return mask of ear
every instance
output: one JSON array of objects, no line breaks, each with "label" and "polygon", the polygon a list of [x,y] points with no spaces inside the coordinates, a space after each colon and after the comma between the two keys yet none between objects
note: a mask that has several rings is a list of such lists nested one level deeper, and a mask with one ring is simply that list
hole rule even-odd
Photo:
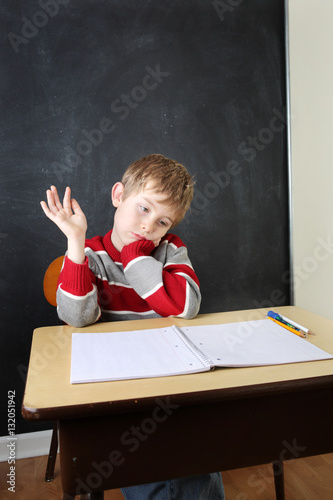
[{"label": "ear", "polygon": [[121,182],[117,182],[112,188],[111,193],[111,197],[113,206],[117,208],[120,205],[124,191],[124,186]]}]

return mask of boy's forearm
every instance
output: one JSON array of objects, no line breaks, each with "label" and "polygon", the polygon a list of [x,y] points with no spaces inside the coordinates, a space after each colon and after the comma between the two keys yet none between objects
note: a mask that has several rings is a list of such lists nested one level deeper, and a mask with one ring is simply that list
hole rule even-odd
[{"label": "boy's forearm", "polygon": [[82,237],[76,238],[68,238],[68,253],[67,255],[70,260],[76,264],[83,264],[85,261],[85,233]]},{"label": "boy's forearm", "polygon": [[95,323],[99,319],[101,312],[97,302],[97,291],[82,298],[82,297],[78,300],[74,296],[70,297],[68,293],[64,293],[60,286],[57,291],[57,295],[58,315],[61,320],[72,326],[80,328]]},{"label": "boy's forearm", "polygon": [[200,305],[201,299],[199,283],[188,258],[186,246],[180,246],[175,249],[173,245],[169,248],[168,257],[161,260],[156,259],[150,255],[144,255],[145,251],[149,254],[151,249],[148,244],[153,242],[142,242],[141,241],[124,248],[121,255],[125,275],[128,281],[138,295],[146,301],[154,311],[162,316],[178,316],[190,319],[198,313]]},{"label": "boy's forearm", "polygon": [[190,319],[196,316],[199,311],[201,299],[200,289],[193,276],[191,276],[191,269],[184,265],[180,265],[175,268],[170,265],[170,271],[163,269],[162,264],[152,257],[147,257],[125,268],[125,275],[128,281],[139,296],[143,298],[155,312],[163,317],[170,316],[178,316]]},{"label": "boy's forearm", "polygon": [[57,297],[57,308],[59,318],[69,325],[77,327],[82,327],[94,323],[99,319],[101,312],[98,302],[97,291],[93,273],[89,270],[88,258],[83,265],[78,265],[68,258],[68,253],[64,261],[63,267],[58,280]]}]

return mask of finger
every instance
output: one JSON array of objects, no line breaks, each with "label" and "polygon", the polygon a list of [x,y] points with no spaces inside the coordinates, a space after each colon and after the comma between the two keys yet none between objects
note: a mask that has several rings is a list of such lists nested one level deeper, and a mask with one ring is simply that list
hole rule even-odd
[{"label": "finger", "polygon": [[83,212],[79,204],[75,199],[71,199],[71,207],[74,213],[78,215],[82,215],[83,213]]},{"label": "finger", "polygon": [[55,202],[54,193],[51,189],[49,189],[46,191],[47,201],[47,205],[49,210],[53,213],[57,213],[58,209],[56,206]]},{"label": "finger", "polygon": [[41,201],[40,204],[45,214],[48,215],[46,214],[50,211],[49,210],[47,206],[45,201]]},{"label": "finger", "polygon": [[43,210],[45,214],[49,219],[53,220],[53,214],[50,210],[45,201],[41,201],[40,203]]},{"label": "finger", "polygon": [[63,208],[63,207],[60,201],[57,189],[53,184],[50,189],[51,189],[52,195],[53,195],[54,203],[58,210],[62,210]]},{"label": "finger", "polygon": [[66,209],[70,209],[71,207],[71,191],[70,187],[66,187],[66,188],[63,200],[63,207]]}]

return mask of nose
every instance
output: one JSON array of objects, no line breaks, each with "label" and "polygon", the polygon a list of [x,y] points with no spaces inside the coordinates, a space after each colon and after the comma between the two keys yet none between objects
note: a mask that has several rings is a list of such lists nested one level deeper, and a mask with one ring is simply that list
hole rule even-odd
[{"label": "nose", "polygon": [[141,228],[144,232],[149,233],[152,231],[152,224],[147,220],[145,220],[141,222]]}]

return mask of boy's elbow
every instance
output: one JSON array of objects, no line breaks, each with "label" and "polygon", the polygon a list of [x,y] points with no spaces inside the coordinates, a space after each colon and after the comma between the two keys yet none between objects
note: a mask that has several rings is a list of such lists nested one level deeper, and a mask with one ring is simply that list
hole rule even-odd
[{"label": "boy's elbow", "polygon": [[58,309],[58,315],[59,319],[68,325],[72,327],[78,328],[82,328],[94,323],[94,322],[87,321],[85,318],[81,317],[77,317],[70,315],[63,314]]},{"label": "boy's elbow", "polygon": [[199,290],[195,291],[193,289],[189,295],[187,303],[183,311],[178,317],[180,317],[186,319],[192,319],[196,317],[199,312],[201,303],[201,295]]},{"label": "boy's elbow", "polygon": [[177,317],[181,317],[179,318],[190,320],[195,318],[197,314],[192,314],[194,313],[188,314],[190,313],[185,313],[180,315]]},{"label": "boy's elbow", "polygon": [[76,302],[74,301],[69,304],[65,300],[63,304],[59,299],[57,310],[58,316],[60,320],[73,327],[77,328],[81,328],[95,323],[99,320],[101,312],[98,306],[91,308],[87,307],[87,304],[84,308],[80,302],[81,301]]},{"label": "boy's elbow", "polygon": [[185,319],[194,319],[197,315],[199,313],[200,305],[199,303],[198,306],[194,308],[190,308],[188,311],[184,312],[185,313],[179,316]]},{"label": "boy's elbow", "polygon": [[90,319],[92,318],[85,318],[83,314],[82,316],[78,315],[66,314],[62,313],[61,309],[58,308],[58,315],[59,319],[68,325],[77,328],[82,328],[94,323],[98,320],[94,321]]}]

